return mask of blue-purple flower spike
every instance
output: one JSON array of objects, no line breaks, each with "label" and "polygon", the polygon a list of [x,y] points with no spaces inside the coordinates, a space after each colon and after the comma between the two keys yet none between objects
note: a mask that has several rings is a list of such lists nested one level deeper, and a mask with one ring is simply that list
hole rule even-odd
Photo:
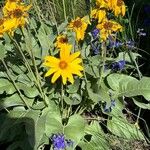
[{"label": "blue-purple flower spike", "polygon": [[66,148],[65,139],[64,135],[62,134],[57,134],[53,135],[51,139],[52,139],[52,143],[53,143],[54,150],[64,150]]},{"label": "blue-purple flower spike", "polygon": [[100,31],[99,29],[95,28],[91,33],[94,39],[97,38]]},{"label": "blue-purple flower spike", "polygon": [[108,47],[111,48],[118,48],[124,45],[125,44],[119,41],[115,40],[110,36],[109,39],[109,43]]},{"label": "blue-purple flower spike", "polygon": [[73,146],[73,141],[72,141],[69,139],[65,139],[64,135],[62,134],[54,134],[54,136],[53,134],[51,138],[54,150],[65,150],[67,146],[68,147]]},{"label": "blue-purple flower spike", "polygon": [[125,43],[127,48],[134,48],[135,46],[135,42],[131,40],[130,40]]},{"label": "blue-purple flower spike", "polygon": [[93,51],[94,55],[96,55],[100,53],[100,47],[101,47],[100,43],[91,43],[91,47]]},{"label": "blue-purple flower spike", "polygon": [[112,64],[112,70],[116,70],[114,69],[120,70],[124,69],[126,62],[123,60],[119,60],[121,61],[115,62]]}]

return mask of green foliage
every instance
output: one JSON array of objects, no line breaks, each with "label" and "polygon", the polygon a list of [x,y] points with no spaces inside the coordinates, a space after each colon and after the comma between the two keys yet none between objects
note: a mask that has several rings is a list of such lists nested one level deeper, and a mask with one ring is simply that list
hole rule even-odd
[{"label": "green foliage", "polygon": [[[54,145],[52,139],[52,135],[63,134],[65,138],[73,142],[72,146],[66,148],[69,150],[75,150],[78,146],[83,150],[107,150],[112,149],[111,141],[110,137],[113,136],[119,139],[128,140],[133,140],[146,141],[145,137],[138,124],[140,115],[133,112],[135,119],[129,121],[128,112],[123,113],[124,110],[128,110],[125,99],[127,97],[129,101],[133,101],[136,105],[135,109],[150,109],[149,101],[150,99],[150,78],[145,76],[141,77],[140,69],[137,63],[137,59],[142,57],[134,47],[131,48],[127,46],[127,35],[121,34],[115,37],[118,41],[123,43],[121,47],[110,46],[109,40],[103,42],[98,38],[94,39],[90,32],[96,27],[97,22],[92,21],[85,32],[85,39],[81,41],[77,42],[75,37],[75,33],[67,28],[68,24],[72,18],[79,16],[83,16],[87,15],[86,18],[90,19],[85,1],[73,0],[63,1],[53,0],[35,1],[33,3],[32,17],[24,28],[18,28],[14,33],[13,37],[5,33],[0,40],[0,123],[0,143],[8,144],[7,150],[44,150],[47,145],[49,149],[53,149]],[[75,81],[73,85],[67,82],[67,84],[63,86],[60,78],[53,85],[50,81],[51,77],[45,78],[44,76],[47,70],[43,64],[45,56],[52,56],[59,57],[60,50],[56,47],[55,43],[59,34],[66,34],[68,38],[69,43],[73,45],[71,53],[81,50],[82,64],[84,69],[82,78],[74,77]],[[123,23],[128,23],[129,19],[117,18],[111,13],[109,13],[114,19]],[[116,69],[113,65],[120,63],[120,60],[125,61],[125,66]],[[95,53],[92,44],[95,44],[99,46],[97,55]]]},{"label": "green foliage", "polygon": [[107,77],[107,80],[110,87],[115,91],[117,96],[120,97],[124,96],[129,97],[138,96],[136,95],[141,95],[145,97],[145,99],[149,100],[150,98],[150,79],[147,77],[143,77],[140,81],[135,78],[131,77],[131,76],[116,74],[111,74],[111,75]]}]

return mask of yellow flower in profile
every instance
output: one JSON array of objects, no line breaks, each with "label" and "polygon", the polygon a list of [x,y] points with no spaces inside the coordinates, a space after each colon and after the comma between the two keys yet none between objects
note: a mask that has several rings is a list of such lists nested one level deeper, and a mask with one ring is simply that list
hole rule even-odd
[{"label": "yellow flower in profile", "polygon": [[61,75],[63,84],[66,84],[67,80],[73,84],[74,82],[73,74],[77,75],[81,77],[82,75],[81,71],[83,70],[83,67],[79,64],[83,61],[81,60],[83,59],[79,58],[80,52],[76,52],[72,54],[70,54],[71,49],[67,48],[68,49],[61,49],[60,52],[60,58],[52,57],[54,56],[46,56],[45,58],[45,62],[43,63],[45,66],[50,68],[50,69],[45,75],[45,77],[49,76],[53,74],[51,81],[53,84]]},{"label": "yellow flower in profile", "polygon": [[101,23],[104,18],[105,20],[106,16],[106,11],[103,9],[93,9],[91,13],[91,18],[93,18],[98,20],[98,23]]},{"label": "yellow flower in profile", "polygon": [[126,11],[126,7],[124,1],[122,0],[110,0],[111,2],[111,10],[114,11],[115,16],[121,15],[124,16]]},{"label": "yellow flower in profile", "polygon": [[76,34],[76,40],[79,41],[84,39],[85,33],[86,30],[89,23],[89,21],[85,19],[87,18],[85,17],[82,18],[78,17],[76,19],[71,21],[68,27],[69,28],[73,30]]},{"label": "yellow flower in profile", "polygon": [[68,43],[68,40],[67,35],[60,34],[59,36],[58,34],[56,41],[55,46],[60,49],[63,49],[68,46],[69,47],[70,47],[71,49],[72,45]]},{"label": "yellow flower in profile", "polygon": [[100,30],[100,35],[101,41],[106,41],[109,36],[116,32],[121,31],[122,31],[122,29],[123,27],[118,23],[114,21],[110,20],[106,20],[108,19],[104,20],[100,25],[99,23],[96,27]]},{"label": "yellow flower in profile", "polygon": [[0,37],[2,37],[4,32],[3,30],[4,26],[3,28],[4,19],[2,17],[0,20]]},{"label": "yellow flower in profile", "polygon": [[31,7],[31,5],[25,6],[24,3],[20,3],[20,4],[14,2],[10,2],[8,1],[3,8],[3,13],[5,18],[8,18],[16,20],[16,27],[23,26],[24,26],[27,21],[28,14],[27,12]]}]

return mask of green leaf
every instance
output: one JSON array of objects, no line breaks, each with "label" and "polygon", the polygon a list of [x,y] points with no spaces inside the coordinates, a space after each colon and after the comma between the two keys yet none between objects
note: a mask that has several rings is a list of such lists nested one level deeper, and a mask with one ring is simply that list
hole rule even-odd
[{"label": "green leaf", "polygon": [[2,43],[1,41],[0,46],[0,59],[4,59],[5,55],[7,51],[6,52],[5,47]]},{"label": "green leaf", "polygon": [[19,89],[24,91],[25,96],[27,96],[29,98],[33,98],[39,95],[39,92],[36,86],[32,86],[32,87],[26,85],[22,83],[17,83],[17,85]]},{"label": "green leaf", "polygon": [[8,94],[13,94],[16,90],[13,85],[10,81],[4,78],[1,78],[0,81],[0,94],[3,94],[5,92]]},{"label": "green leaf", "polygon": [[91,136],[91,137],[90,141],[86,142],[84,141],[86,140],[82,140],[79,144],[79,145],[82,149],[93,150],[107,150],[105,149],[109,150],[110,148],[108,141],[106,138],[104,133],[99,124],[100,123],[96,121],[92,121],[94,122],[91,122],[91,124],[86,126],[85,130],[86,136]]},{"label": "green leaf", "polygon": [[64,22],[58,26],[58,31],[60,34],[63,30],[64,32],[64,29],[67,27],[68,21],[66,21]]},{"label": "green leaf", "polygon": [[18,74],[22,74],[23,73],[27,71],[25,70],[27,70],[25,66],[21,66],[13,64],[11,67],[11,68],[13,71],[14,72]]},{"label": "green leaf", "polygon": [[23,118],[22,117],[22,122],[25,122],[25,129],[28,136],[28,140],[30,144],[34,150],[38,150],[37,149],[39,142],[42,137],[44,133],[44,129],[45,129],[43,124],[39,121],[41,121],[40,117],[39,117],[41,112],[38,110],[30,110],[30,112],[29,110]]},{"label": "green leaf", "polygon": [[37,150],[40,145],[44,143],[41,142],[43,142],[42,140],[44,136],[45,132],[45,126],[46,118],[46,114],[39,116],[39,113],[37,111],[33,111],[36,113],[34,117],[33,116],[34,122],[34,136],[33,136],[31,131],[29,130],[33,129],[29,126],[31,126],[30,124],[26,124],[26,130],[29,136],[30,136],[29,141],[32,141],[31,144],[34,150]]},{"label": "green leaf", "polygon": [[[14,94],[8,97],[4,98],[0,101],[0,110],[6,108],[11,107],[14,106],[12,107],[17,106],[25,106],[25,104],[21,98],[17,93]],[[29,99],[23,96],[24,99],[29,106],[32,106],[34,99]]]},{"label": "green leaf", "polygon": [[99,76],[99,70],[97,66],[93,66],[88,64],[87,66],[86,64],[84,68],[86,73],[94,77],[94,78],[98,78]]},{"label": "green leaf", "polygon": [[64,131],[65,136],[66,134],[67,139],[71,139],[74,143],[74,147],[79,143],[81,139],[84,135],[85,123],[85,121],[80,115],[76,114],[72,116],[69,118],[68,124],[65,126]]},{"label": "green leaf", "polygon": [[63,127],[60,114],[59,112],[53,112],[49,111],[51,112],[47,113],[45,125],[45,132],[48,137],[50,137],[52,134],[63,133]]},{"label": "green leaf", "polygon": [[133,57],[131,60],[131,56],[130,58],[129,53],[121,52],[120,51],[118,58],[117,56],[116,61],[124,60],[131,63],[134,59],[135,61],[137,57],[141,57],[141,55],[137,53],[133,53],[132,51],[132,57]]},{"label": "green leaf", "polygon": [[146,98],[144,99],[150,100],[150,78],[146,77],[143,77],[140,81],[135,78],[133,78],[133,77],[121,74],[112,74],[107,77],[107,81],[111,89],[112,88],[116,93],[117,91],[118,96],[121,97],[123,96],[130,97],[141,95],[142,95]]},{"label": "green leaf", "polygon": [[[15,128],[15,124],[20,120],[20,118],[24,117],[26,113],[26,111],[10,111],[9,114],[5,115],[7,114],[2,114],[1,113],[0,118],[2,121],[0,125],[0,141],[9,141],[9,140],[11,141],[19,132],[19,135],[21,131],[19,127]],[[19,129],[16,132],[16,129],[18,128]],[[12,132],[15,131],[14,133]]]},{"label": "green leaf", "polygon": [[64,97],[64,101],[69,105],[77,105],[81,102],[82,98],[81,97],[78,93],[73,93],[75,94],[70,94],[69,97],[65,96]]},{"label": "green leaf", "polygon": [[100,101],[101,101],[101,97],[99,93],[94,93],[92,88],[90,87],[90,83],[87,84],[87,89],[89,97],[92,101],[96,103]]},{"label": "green leaf", "polygon": [[135,98],[133,98],[133,102],[136,103],[134,104],[143,109],[147,109],[150,110],[150,103],[144,103],[140,101]]},{"label": "green leaf", "polygon": [[74,83],[75,84],[68,85],[66,91],[69,93],[77,93],[80,83],[80,80],[78,79],[76,79]]},{"label": "green leaf", "polygon": [[132,140],[133,139],[140,139],[138,140],[142,139],[142,140],[144,139],[143,135],[139,129],[133,124],[130,124],[125,118],[121,117],[115,117],[115,116],[111,119],[113,120],[108,120],[107,125],[108,129],[114,134],[120,137]]}]

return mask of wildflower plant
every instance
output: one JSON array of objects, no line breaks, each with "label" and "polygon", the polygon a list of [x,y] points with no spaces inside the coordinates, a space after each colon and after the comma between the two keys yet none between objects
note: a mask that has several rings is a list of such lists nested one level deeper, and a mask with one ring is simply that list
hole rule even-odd
[{"label": "wildflower plant", "polygon": [[[142,57],[137,52],[136,42],[133,37],[129,37],[126,33],[126,25],[124,19],[126,19],[126,7],[123,0],[96,0],[93,6],[91,3],[91,12],[85,16],[75,16],[71,19],[67,17],[64,11],[64,15],[65,21],[61,24],[55,24],[48,20],[46,20],[38,15],[38,19],[28,15],[33,6],[36,10],[38,5],[27,4],[20,0],[7,0],[3,8],[3,18],[0,19],[0,62],[0,119],[2,123],[0,125],[0,143],[10,143],[7,148],[13,150],[17,149],[34,150],[45,149],[47,148],[57,150],[71,150],[79,148],[83,150],[93,149],[94,150],[99,149],[103,150],[108,149],[113,149],[107,136],[114,135],[119,138],[129,140],[137,140],[146,141],[140,128],[139,124],[141,108],[145,109],[149,108],[149,104],[145,102],[149,102],[150,96],[150,78],[142,76],[138,62],[138,57]],[[128,121],[128,109],[126,105],[126,98],[133,101],[139,110],[138,114],[134,114],[135,118],[132,123]],[[139,96],[143,96],[144,102],[139,101]],[[64,10],[66,5],[63,0]],[[104,125],[108,131],[104,131]],[[141,33],[140,29],[137,34]]]}]

